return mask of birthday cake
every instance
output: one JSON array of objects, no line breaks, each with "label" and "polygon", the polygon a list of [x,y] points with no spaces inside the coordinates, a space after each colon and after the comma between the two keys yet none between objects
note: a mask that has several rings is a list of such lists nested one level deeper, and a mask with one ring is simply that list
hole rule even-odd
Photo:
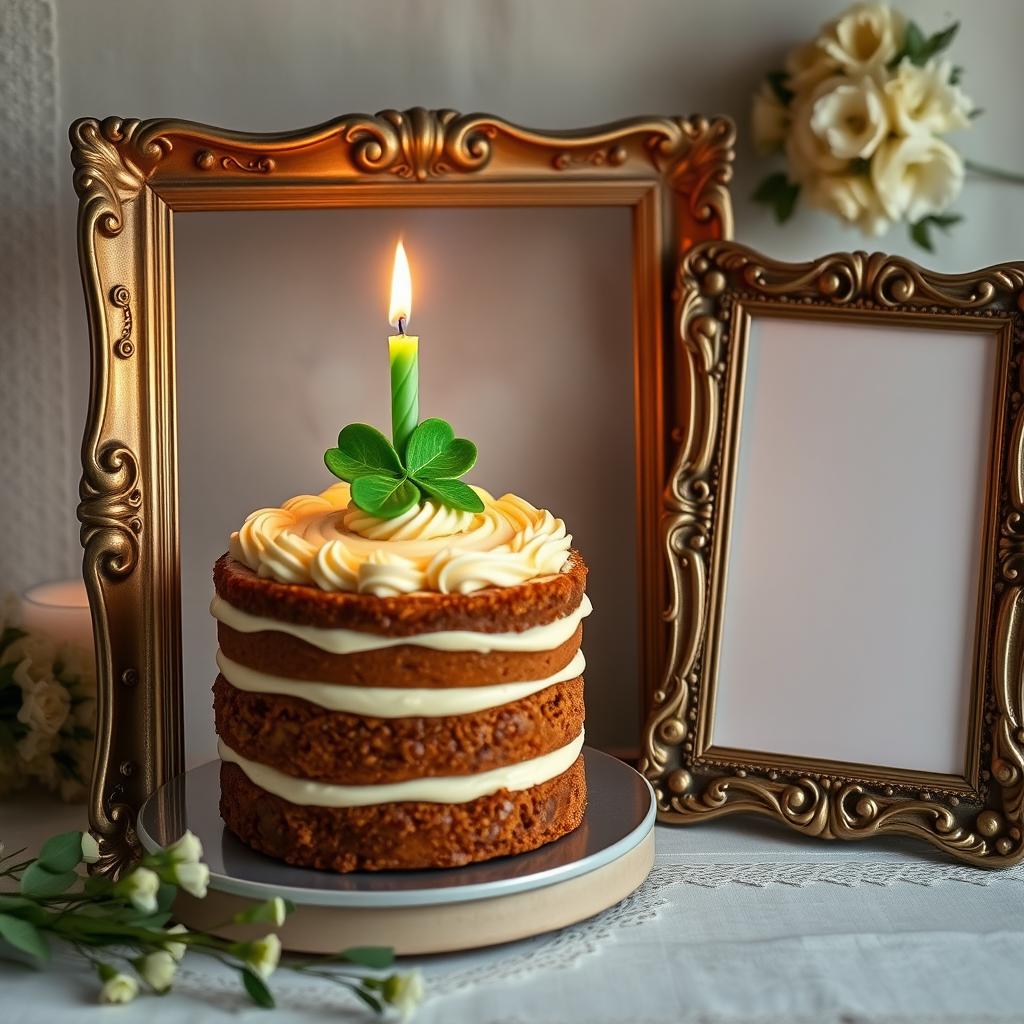
[{"label": "birthday cake", "polygon": [[[582,620],[592,610],[585,592],[587,569],[560,519],[511,494],[497,499],[478,487],[436,488],[420,466],[412,495],[369,512],[358,503],[367,436],[381,453],[387,440],[358,423],[344,430],[327,466],[354,479],[249,515],[214,568],[219,650],[214,705],[221,760],[221,814],[228,828],[250,847],[293,864],[340,871],[447,867],[532,850],[577,828],[585,808]],[[422,423],[406,450],[410,463],[418,459],[416,436],[433,433],[425,448],[451,457],[447,473],[469,461],[442,420]],[[354,461],[345,463],[346,430]]]}]

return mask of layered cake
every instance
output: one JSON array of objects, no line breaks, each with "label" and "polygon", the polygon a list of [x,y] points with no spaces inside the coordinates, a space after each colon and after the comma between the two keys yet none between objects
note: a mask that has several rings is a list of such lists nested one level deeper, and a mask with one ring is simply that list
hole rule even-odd
[{"label": "layered cake", "polygon": [[[468,503],[421,471],[423,495],[404,511],[375,516],[357,503],[358,483],[344,483],[249,515],[214,568],[219,645],[214,700],[221,766],[221,814],[228,828],[251,848],[293,864],[340,871],[449,867],[532,850],[577,828],[585,808],[582,624],[591,609],[585,590],[587,569],[561,520],[513,495],[496,498],[476,487]],[[429,497],[431,490],[474,509],[454,507]]]}]

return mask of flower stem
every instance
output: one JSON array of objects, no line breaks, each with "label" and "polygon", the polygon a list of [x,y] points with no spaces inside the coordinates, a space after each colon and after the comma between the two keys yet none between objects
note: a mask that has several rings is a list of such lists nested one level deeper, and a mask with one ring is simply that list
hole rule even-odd
[{"label": "flower stem", "polygon": [[970,160],[966,160],[965,165],[968,170],[980,175],[996,180],[1012,183],[1020,184],[1024,184],[1024,174],[1020,174],[980,163]]}]

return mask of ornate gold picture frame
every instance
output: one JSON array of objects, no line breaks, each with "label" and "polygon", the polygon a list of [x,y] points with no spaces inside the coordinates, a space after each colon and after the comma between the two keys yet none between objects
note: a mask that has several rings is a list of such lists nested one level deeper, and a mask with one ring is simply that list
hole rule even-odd
[{"label": "ornate gold picture frame", "polygon": [[[687,397],[675,460],[666,488],[662,540],[669,581],[669,645],[663,678],[654,696],[646,730],[642,769],[655,787],[662,821],[689,825],[739,811],[769,816],[808,836],[848,840],[893,833],[918,837],[961,859],[980,866],[1008,866],[1024,860],[1024,542],[1024,407],[1022,403],[1022,352],[1024,348],[1024,262],[955,276],[932,273],[902,258],[857,252],[798,264],[777,263],[737,244],[708,242],[693,249],[681,263],[676,311],[682,355],[681,390]],[[944,774],[787,753],[731,748],[715,742],[714,729],[727,589],[741,582],[742,563],[727,573],[738,459],[744,433],[740,423],[752,325],[775,319],[824,331],[831,324],[853,325],[860,334],[882,325],[939,332],[944,338],[975,331],[992,337],[993,395],[984,484],[974,492],[980,524],[977,610],[968,657],[972,665],[963,770]],[[822,566],[823,591],[840,585]],[[774,713],[791,716],[797,709],[780,701]],[[843,544],[842,523],[834,523],[834,544]],[[868,494],[862,500],[885,502],[886,494]],[[827,435],[828,421],[808,426]],[[884,579],[876,592],[884,600]],[[886,705],[871,713],[886,716]]]},{"label": "ornate gold picture frame", "polygon": [[642,118],[578,132],[531,131],[491,116],[416,109],[346,116],[307,130],[273,135],[243,134],[174,120],[81,119],[70,128],[75,187],[80,199],[78,241],[92,345],[91,399],[84,441],[80,507],[85,574],[96,636],[99,687],[97,749],[89,811],[91,827],[101,844],[100,871],[115,872],[135,854],[134,816],[147,795],[183,769],[180,591],[175,413],[173,218],[177,211],[294,209],[351,206],[620,206],[632,210],[638,537],[643,681],[657,679],[663,660],[662,577],[658,520],[668,467],[666,409],[674,405],[672,357],[678,342],[667,309],[680,256],[698,241],[728,237],[732,227],[728,193],[735,130],[727,119]]}]

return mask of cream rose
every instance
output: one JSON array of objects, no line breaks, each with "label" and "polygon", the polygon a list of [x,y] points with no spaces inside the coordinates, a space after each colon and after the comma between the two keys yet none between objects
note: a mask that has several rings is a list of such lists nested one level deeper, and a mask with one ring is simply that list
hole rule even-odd
[{"label": "cream rose", "polygon": [[834,76],[839,69],[838,64],[827,53],[817,40],[794,47],[786,56],[784,66],[787,76],[785,84],[792,92],[799,95],[811,89],[825,79]]},{"label": "cream rose", "polygon": [[9,644],[0,655],[0,664],[5,664],[27,660],[34,671],[38,674],[44,674],[50,671],[56,655],[56,647],[49,639],[38,634],[27,634]]},{"label": "cream rose", "polygon": [[942,140],[929,135],[917,135],[885,140],[871,161],[871,178],[887,216],[894,221],[903,218],[914,224],[925,216],[942,212],[956,199],[962,187],[964,175],[963,161],[957,152]]},{"label": "cream rose", "polygon": [[827,25],[817,42],[826,55],[848,74],[854,76],[881,72],[901,50],[906,24],[902,16],[886,4],[866,3],[855,5],[837,19]]},{"label": "cream rose", "polygon": [[67,718],[70,707],[70,696],[63,686],[51,680],[42,679],[33,683],[31,687],[23,690],[22,703],[17,715],[18,721],[46,736],[53,736],[58,732]]},{"label": "cream rose", "polygon": [[842,174],[821,176],[808,186],[804,196],[810,205],[824,210],[857,227],[866,234],[873,236],[884,234],[890,228],[890,222],[869,177],[865,175]]},{"label": "cream rose", "polygon": [[836,156],[831,150],[827,142],[815,130],[812,123],[816,106],[820,99],[849,81],[845,77],[838,76],[821,81],[808,95],[794,99],[791,127],[785,143],[785,151],[791,179],[802,184],[813,181],[818,175],[836,173],[847,170],[849,159]]},{"label": "cream rose", "polygon": [[77,688],[81,691],[95,693],[95,659],[92,652],[77,645],[65,644],[57,649],[54,659],[55,664],[61,665],[61,677],[74,680]]},{"label": "cream rose", "polygon": [[858,158],[869,159],[889,130],[889,122],[882,92],[870,77],[864,76],[858,79],[843,81],[819,96],[810,110],[809,123],[811,129],[826,145],[833,156],[847,160]]},{"label": "cream rose", "polygon": [[947,60],[932,60],[922,67],[915,66],[909,59],[904,59],[883,88],[890,119],[895,131],[903,135],[922,134],[941,134],[970,126],[969,115],[974,105],[957,86],[951,84],[952,64]]},{"label": "cream rose", "polygon": [[60,786],[60,773],[57,763],[52,756],[57,744],[56,737],[44,736],[37,731],[31,731],[16,744],[16,751],[22,761],[21,772],[24,777],[41,782],[47,790],[54,791]]},{"label": "cream rose", "polygon": [[755,147],[762,153],[770,153],[781,148],[785,140],[790,121],[790,112],[780,100],[769,82],[764,79],[754,96],[752,110],[752,134]]}]

